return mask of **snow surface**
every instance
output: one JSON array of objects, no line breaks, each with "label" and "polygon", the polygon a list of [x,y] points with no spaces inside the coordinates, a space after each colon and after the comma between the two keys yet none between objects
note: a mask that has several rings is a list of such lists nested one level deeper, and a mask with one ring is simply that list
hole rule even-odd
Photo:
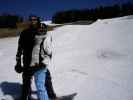
[{"label": "snow surface", "polygon": [[[73,100],[132,100],[133,98],[133,48],[132,44],[133,40],[133,16],[128,17],[124,17],[111,19],[99,20],[94,23],[90,25],[66,25],[56,29],[54,31],[50,31],[53,37],[53,58],[51,64],[49,67],[52,75],[54,88],[58,96],[67,95],[67,94],[78,93]],[[0,93],[0,99],[5,98],[9,98],[5,100],[12,100],[14,94],[15,98],[15,92],[18,96],[19,94],[17,90],[21,83],[21,75],[14,73],[15,58],[17,46],[18,37],[16,38],[12,38],[0,39],[0,72],[1,70],[0,77],[1,88]],[[32,89],[35,89],[34,85]]]},{"label": "snow surface", "polygon": [[47,21],[41,21],[41,23],[50,24],[53,22],[49,20]]},{"label": "snow surface", "polygon": [[41,23],[43,23],[47,25],[51,26],[62,25],[60,24],[56,24],[51,22],[53,21],[48,21],[50,20],[46,21],[41,21]]}]

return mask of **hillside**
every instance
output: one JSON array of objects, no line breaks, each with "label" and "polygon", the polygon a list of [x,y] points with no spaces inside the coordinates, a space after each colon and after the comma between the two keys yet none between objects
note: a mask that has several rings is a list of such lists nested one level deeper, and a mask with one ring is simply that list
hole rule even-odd
[{"label": "hillside", "polygon": [[[133,16],[127,16],[125,17],[111,19],[99,20],[94,23],[90,25],[66,25],[59,27],[52,31],[49,31],[53,38],[53,58],[51,64],[49,68],[52,74],[53,80],[53,84],[56,92],[58,96],[67,95],[77,93],[74,100],[132,100],[133,96],[133,76],[132,78],[133,72],[133,65],[132,61],[133,57],[133,45],[132,47],[133,39]],[[6,100],[14,100],[12,99],[19,95],[21,80],[21,75],[16,74],[13,69],[15,62],[15,57],[17,46],[18,37],[13,37],[15,38],[10,38],[0,39],[0,71],[1,69],[0,76],[0,81],[1,85],[0,92],[0,98]],[[33,85],[33,90],[35,90],[34,83]]]}]

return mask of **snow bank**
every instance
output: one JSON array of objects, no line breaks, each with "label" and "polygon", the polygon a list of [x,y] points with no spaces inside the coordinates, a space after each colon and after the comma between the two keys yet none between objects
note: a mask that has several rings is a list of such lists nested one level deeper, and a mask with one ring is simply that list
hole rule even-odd
[{"label": "snow bank", "polygon": [[53,72],[54,82],[56,89],[57,93],[59,93],[59,95],[72,93],[73,92],[77,92],[78,94],[75,99],[76,100],[120,100],[118,99],[127,100],[132,100],[133,96],[133,85],[132,87],[133,82],[132,73],[133,73],[132,62],[133,55],[132,54],[133,49],[132,45],[133,37],[133,30],[132,26],[133,24],[133,20],[118,18],[114,18],[116,19],[109,19],[98,21],[92,24],[87,26],[79,25],[67,25],[57,29],[53,31],[54,43],[54,47]]},{"label": "snow bank", "polygon": [[[53,79],[53,84],[56,92],[58,96],[71,94],[73,93],[77,93],[74,100],[132,100],[133,96],[133,66],[132,60],[133,58],[133,48],[132,44],[133,40],[133,18],[124,18],[120,18],[100,20],[90,25],[66,25],[56,29],[54,31],[50,31],[53,37],[53,57],[51,65],[49,68],[51,72]],[[18,38],[8,38],[6,39],[0,39],[0,71],[1,69],[0,78],[1,87],[0,90],[0,99],[5,98],[15,98],[16,95],[19,95],[17,89],[14,93],[10,91],[19,87],[21,83],[21,75],[16,74],[13,69],[15,62],[15,57],[17,45]],[[9,91],[5,86],[9,87]],[[8,100],[13,100],[11,99],[5,99]]]}]

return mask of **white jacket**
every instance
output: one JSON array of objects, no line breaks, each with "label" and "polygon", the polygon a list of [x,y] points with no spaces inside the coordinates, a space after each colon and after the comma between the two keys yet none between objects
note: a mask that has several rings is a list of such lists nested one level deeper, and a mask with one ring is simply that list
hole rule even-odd
[{"label": "white jacket", "polygon": [[35,65],[40,63],[40,62],[48,66],[50,63],[51,58],[50,57],[49,55],[52,55],[52,37],[50,33],[45,35],[44,34],[40,34],[35,36],[35,41],[32,52],[32,57],[30,66],[35,66]]}]

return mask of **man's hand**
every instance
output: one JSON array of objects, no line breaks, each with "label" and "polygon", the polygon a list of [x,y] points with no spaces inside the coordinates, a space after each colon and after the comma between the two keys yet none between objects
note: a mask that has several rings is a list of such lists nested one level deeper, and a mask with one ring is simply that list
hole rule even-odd
[{"label": "man's hand", "polygon": [[15,66],[15,71],[18,73],[22,73],[23,71],[23,69],[21,65],[17,64]]},{"label": "man's hand", "polygon": [[23,69],[21,65],[21,59],[20,59],[16,57],[16,62],[17,62],[14,69],[15,69],[16,72],[19,73],[23,72]]}]

